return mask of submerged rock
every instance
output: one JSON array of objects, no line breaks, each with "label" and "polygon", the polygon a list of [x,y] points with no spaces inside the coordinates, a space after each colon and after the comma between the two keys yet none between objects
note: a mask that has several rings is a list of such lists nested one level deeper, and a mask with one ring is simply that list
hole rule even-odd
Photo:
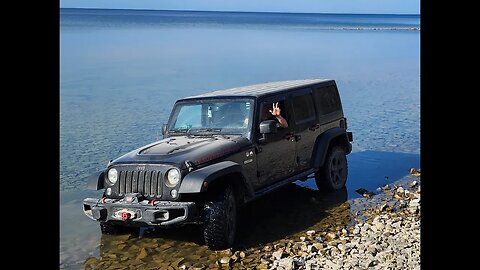
[{"label": "submerged rock", "polygon": [[196,263],[192,265],[191,269],[194,270],[202,270],[206,269],[206,266],[204,264],[200,263]]},{"label": "submerged rock", "polygon": [[311,251],[316,252],[314,251],[318,251],[322,249],[323,249],[323,244],[319,243],[315,243],[311,245]]},{"label": "submerged rock", "polygon": [[305,259],[301,257],[296,257],[292,259],[294,260],[293,261],[292,265],[294,269],[300,269],[304,267],[305,263]]},{"label": "submerged rock", "polygon": [[386,204],[382,204],[379,208],[380,213],[381,212],[386,210],[388,208],[388,204],[384,203]]},{"label": "submerged rock", "polygon": [[369,198],[374,195],[375,195],[374,193],[367,190],[363,188],[360,188],[355,191],[364,197]]},{"label": "submerged rock", "polygon": [[283,252],[283,250],[279,250],[277,251],[276,251],[272,253],[272,257],[277,260],[280,260],[282,256]]},{"label": "submerged rock", "polygon": [[293,268],[293,258],[288,257],[286,258],[280,259],[277,264],[277,269],[292,270]]},{"label": "submerged rock", "polygon": [[231,259],[230,257],[223,257],[220,259],[220,263],[223,264],[229,264],[229,263]]},{"label": "submerged rock", "polygon": [[421,172],[420,174],[420,170],[418,170],[415,168],[411,168],[410,170],[410,174],[414,176],[420,176]]},{"label": "submerged rock", "polygon": [[257,267],[256,265],[256,269],[268,269],[269,268],[268,265],[267,265],[263,263],[259,264]]},{"label": "submerged rock", "polygon": [[334,269],[335,270],[340,269],[340,265],[339,265],[335,263],[330,260],[327,259],[325,262],[325,263],[330,269]]},{"label": "submerged rock", "polygon": [[147,258],[147,253],[145,249],[146,248],[142,248],[139,253],[137,257],[137,260],[140,260],[145,258],[146,256]]},{"label": "submerged rock", "polygon": [[332,240],[336,238],[338,236],[334,233],[332,232],[328,232],[330,233],[327,233],[326,237],[330,240]]},{"label": "submerged rock", "polygon": [[418,207],[420,204],[420,199],[412,199],[409,203],[409,207]]}]

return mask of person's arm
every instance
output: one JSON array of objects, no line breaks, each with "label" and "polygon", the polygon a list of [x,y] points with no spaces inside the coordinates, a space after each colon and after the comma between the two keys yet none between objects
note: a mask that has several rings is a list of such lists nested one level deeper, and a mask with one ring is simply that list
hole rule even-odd
[{"label": "person's arm", "polygon": [[272,115],[276,117],[280,124],[283,128],[288,128],[288,124],[286,120],[282,117],[280,113],[281,109],[279,108],[278,101],[277,103],[273,103],[272,106],[273,110],[268,111],[272,114]]},{"label": "person's arm", "polygon": [[288,124],[286,120],[280,115],[276,116],[276,117],[280,124],[283,128],[288,128]]}]

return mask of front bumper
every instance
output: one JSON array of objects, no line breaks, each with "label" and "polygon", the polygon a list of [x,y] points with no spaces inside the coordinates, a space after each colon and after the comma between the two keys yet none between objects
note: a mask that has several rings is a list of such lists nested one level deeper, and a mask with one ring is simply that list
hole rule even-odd
[{"label": "front bumper", "polygon": [[109,199],[105,200],[93,198],[86,198],[83,202],[83,210],[86,215],[93,220],[101,222],[122,222],[129,226],[142,226],[143,224],[155,226],[165,226],[182,223],[197,223],[199,215],[195,202],[180,202],[160,201],[156,202],[152,205],[147,203],[138,203],[140,202],[129,203],[119,200],[113,200]]}]

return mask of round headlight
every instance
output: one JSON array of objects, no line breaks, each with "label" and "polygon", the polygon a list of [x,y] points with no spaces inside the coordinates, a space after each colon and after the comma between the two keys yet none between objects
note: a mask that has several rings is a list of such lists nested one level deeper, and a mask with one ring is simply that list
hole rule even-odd
[{"label": "round headlight", "polygon": [[117,182],[118,178],[118,171],[114,168],[113,168],[108,171],[108,181],[113,185]]},{"label": "round headlight", "polygon": [[179,183],[180,179],[180,173],[178,169],[171,169],[167,171],[166,184],[169,187],[173,187],[177,185]]}]

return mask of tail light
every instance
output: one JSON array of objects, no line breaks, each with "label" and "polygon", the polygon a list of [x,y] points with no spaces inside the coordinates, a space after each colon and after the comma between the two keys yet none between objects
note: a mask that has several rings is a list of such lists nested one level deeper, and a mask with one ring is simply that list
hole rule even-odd
[{"label": "tail light", "polygon": [[340,127],[346,129],[348,128],[347,121],[346,117],[345,119],[344,117],[341,121],[340,119]]}]

